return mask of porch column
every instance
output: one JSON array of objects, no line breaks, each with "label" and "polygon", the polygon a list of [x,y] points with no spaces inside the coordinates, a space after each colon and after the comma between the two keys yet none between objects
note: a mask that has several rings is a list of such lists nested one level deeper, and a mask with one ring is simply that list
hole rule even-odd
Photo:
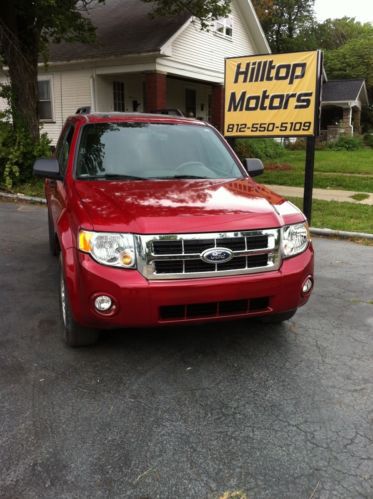
[{"label": "porch column", "polygon": [[342,118],[344,133],[348,135],[353,135],[353,127],[351,123],[352,123],[352,108],[350,107],[348,108],[343,108],[343,118]]},{"label": "porch column", "polygon": [[150,72],[145,74],[145,112],[151,112],[158,109],[166,108],[167,98],[167,78],[166,74],[155,72]]},{"label": "porch column", "polygon": [[216,127],[220,132],[223,132],[224,120],[224,86],[220,85],[214,85],[212,88],[212,96],[211,107],[212,105],[211,113],[211,117],[212,125]]}]

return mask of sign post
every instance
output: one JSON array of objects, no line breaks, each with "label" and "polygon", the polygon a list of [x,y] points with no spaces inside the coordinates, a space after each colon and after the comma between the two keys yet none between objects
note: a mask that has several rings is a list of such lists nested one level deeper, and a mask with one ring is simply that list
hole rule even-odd
[{"label": "sign post", "polygon": [[307,218],[309,224],[311,224],[312,212],[313,185],[314,168],[315,148],[315,137],[313,136],[307,138],[306,147],[305,175],[304,180],[303,211]]},{"label": "sign post", "polygon": [[228,138],[246,137],[250,138],[259,137],[307,137],[307,143],[304,198],[304,210],[309,222],[311,221],[313,173],[315,141],[319,126],[320,92],[322,60],[320,51],[280,54],[271,54],[229,58],[225,59],[225,104],[224,135]]}]

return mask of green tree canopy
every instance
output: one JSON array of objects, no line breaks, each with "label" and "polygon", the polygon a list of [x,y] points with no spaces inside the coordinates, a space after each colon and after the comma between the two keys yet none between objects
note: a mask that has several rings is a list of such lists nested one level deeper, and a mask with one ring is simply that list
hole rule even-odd
[{"label": "green tree canopy", "polygon": [[335,19],[328,19],[323,22],[316,25],[314,31],[314,37],[318,45],[317,48],[321,48],[325,50],[332,50],[337,49],[351,40],[371,35],[373,32],[373,25],[370,23],[363,23],[357,22],[354,18],[346,17]]},{"label": "green tree canopy", "polygon": [[314,0],[252,0],[256,11],[273,52],[277,53],[300,50],[307,50],[309,47],[309,40],[305,39],[303,33],[311,33],[315,23],[314,12]]},{"label": "green tree canopy", "polygon": [[319,48],[323,49],[325,55],[324,62],[327,75],[331,79],[346,79],[361,78],[366,80],[368,92],[371,102],[373,99],[373,25],[370,23],[362,23],[358,22],[353,18],[344,17],[339,19],[328,19],[316,27],[315,36]]},{"label": "green tree canopy", "polygon": [[371,98],[373,98],[373,27],[370,35],[350,40],[338,48],[325,51],[325,66],[328,77],[332,79],[341,78],[365,78]]}]

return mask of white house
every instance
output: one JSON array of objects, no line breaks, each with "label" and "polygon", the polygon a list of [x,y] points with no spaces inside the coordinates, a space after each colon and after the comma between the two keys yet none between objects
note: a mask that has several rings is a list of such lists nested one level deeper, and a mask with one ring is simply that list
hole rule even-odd
[{"label": "white house", "polygon": [[168,108],[180,109],[185,115],[193,115],[209,121],[220,129],[222,124],[223,102],[224,57],[269,53],[270,49],[250,0],[233,0],[231,13],[227,18],[216,21],[208,32],[200,30],[199,23],[186,14],[173,17],[158,17],[153,19],[149,16],[152,6],[139,0],[106,0],[105,4],[94,4],[87,14],[97,29],[97,40],[95,44],[65,43],[50,46],[50,61],[47,67],[40,63],[39,80],[39,113],[43,128],[55,144],[65,119],[81,107],[88,107],[93,111],[130,111],[147,112]]}]

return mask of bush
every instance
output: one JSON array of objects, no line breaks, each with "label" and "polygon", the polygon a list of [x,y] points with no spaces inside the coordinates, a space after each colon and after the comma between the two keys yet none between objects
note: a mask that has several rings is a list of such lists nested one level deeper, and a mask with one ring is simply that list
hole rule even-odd
[{"label": "bush", "polygon": [[284,152],[283,147],[279,143],[272,139],[237,139],[235,147],[236,152],[240,158],[258,158],[264,161],[276,159],[282,156]]},{"label": "bush", "polygon": [[0,120],[0,184],[4,185],[6,188],[10,189],[15,185],[28,181],[32,178],[32,169],[34,161],[39,157],[46,157],[50,156],[50,142],[46,134],[42,134],[38,142],[36,144],[27,133],[21,129],[15,129],[11,123],[6,120]]},{"label": "bush", "polygon": [[369,132],[371,133],[366,133],[364,136],[364,144],[369,147],[373,148],[373,132]]},{"label": "bush", "polygon": [[305,150],[306,148],[306,144],[307,142],[305,138],[298,138],[294,141],[295,140],[292,141],[288,139],[285,139],[285,145],[286,149],[291,150]]},{"label": "bush", "polygon": [[361,149],[363,146],[362,136],[351,136],[343,135],[339,137],[337,141],[333,142],[328,145],[328,148],[334,150],[344,150],[351,151]]},{"label": "bush", "polygon": [[365,133],[372,133],[373,125],[373,108],[371,107],[363,107],[361,117],[362,131]]}]

